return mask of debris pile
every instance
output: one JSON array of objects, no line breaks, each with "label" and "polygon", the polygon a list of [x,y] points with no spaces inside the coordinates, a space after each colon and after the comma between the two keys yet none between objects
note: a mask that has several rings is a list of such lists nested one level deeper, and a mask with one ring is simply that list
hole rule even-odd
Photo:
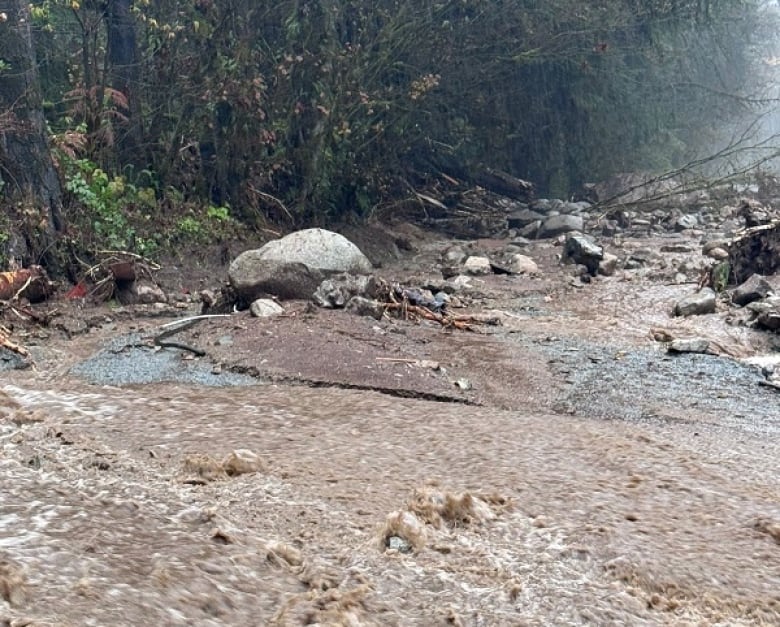
[{"label": "debris pile", "polygon": [[81,261],[83,267],[81,280],[64,295],[68,299],[90,298],[97,302],[106,302],[114,298],[122,304],[146,304],[166,301],[165,295],[155,282],[153,273],[160,270],[160,266],[148,259],[130,252],[114,251],[104,251],[98,262],[91,264]]}]

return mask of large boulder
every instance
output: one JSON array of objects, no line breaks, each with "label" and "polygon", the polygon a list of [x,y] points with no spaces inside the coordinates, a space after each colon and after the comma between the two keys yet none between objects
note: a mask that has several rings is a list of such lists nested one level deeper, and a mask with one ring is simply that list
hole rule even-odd
[{"label": "large boulder", "polygon": [[233,261],[228,270],[229,281],[241,300],[247,303],[266,295],[272,295],[282,299],[309,299],[324,279],[335,273],[348,272],[355,274],[371,273],[372,265],[365,255],[351,242],[340,234],[322,229],[306,229],[269,242],[260,248],[243,252]]},{"label": "large boulder", "polygon": [[599,265],[604,256],[603,248],[596,243],[590,236],[576,232],[567,235],[564,247],[563,258],[569,260],[576,264],[584,265],[592,276],[595,276],[599,268]]},{"label": "large boulder", "polygon": [[717,296],[715,291],[710,288],[706,287],[695,293],[685,297],[678,301],[675,306],[674,313],[677,316],[681,316],[685,317],[693,315],[702,315],[716,312],[716,304]]},{"label": "large boulder", "polygon": [[283,300],[290,299],[309,299],[326,277],[325,273],[298,262],[288,262],[258,258],[258,249],[244,252],[231,263],[228,273],[230,284],[242,302],[250,303],[257,299],[271,295]]},{"label": "large boulder", "polygon": [[584,227],[584,221],[582,216],[561,214],[547,218],[542,224],[537,235],[539,239],[556,237],[561,234],[576,231],[583,231]]},{"label": "large boulder", "polygon": [[258,258],[292,263],[296,262],[327,273],[346,272],[354,274],[366,274],[371,272],[373,268],[372,264],[356,245],[340,234],[319,228],[313,228],[294,232],[280,239],[270,241],[257,250]]},{"label": "large boulder", "polygon": [[742,306],[761,299],[767,296],[772,288],[766,278],[758,274],[753,274],[745,281],[733,290],[731,295],[733,303]]}]

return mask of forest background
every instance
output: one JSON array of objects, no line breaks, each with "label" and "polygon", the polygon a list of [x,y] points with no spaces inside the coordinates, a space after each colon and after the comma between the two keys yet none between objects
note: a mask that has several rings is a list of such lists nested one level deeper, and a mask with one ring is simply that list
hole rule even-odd
[{"label": "forest background", "polygon": [[464,181],[480,169],[493,168],[533,182],[542,196],[569,197],[584,183],[622,172],[662,172],[706,162],[719,172],[756,171],[778,153],[770,118],[776,97],[777,5],[763,0],[436,0],[109,0],[47,0],[39,2],[0,0],[0,240],[7,261],[62,260],[63,250],[118,249],[150,255],[183,242],[212,241],[230,231],[276,225],[281,229],[362,219],[392,211],[418,186],[443,173]]}]

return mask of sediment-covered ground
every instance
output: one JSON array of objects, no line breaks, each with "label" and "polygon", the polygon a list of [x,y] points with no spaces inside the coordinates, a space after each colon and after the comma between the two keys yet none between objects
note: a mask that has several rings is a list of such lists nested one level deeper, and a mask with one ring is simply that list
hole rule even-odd
[{"label": "sediment-covered ground", "polygon": [[[674,319],[672,305],[697,286],[658,273],[621,271],[584,284],[557,260],[561,247],[550,240],[529,243],[525,251],[540,267],[534,276],[476,276],[456,295],[462,311],[502,323],[474,325],[474,332],[446,330],[435,322],[370,318],[288,302],[286,316],[257,320],[245,312],[203,321],[176,338],[207,353],[203,358],[174,348],[155,349],[145,341],[164,321],[150,309],[67,311],[65,317],[90,320],[89,331],[66,340],[53,330],[27,336],[37,369],[2,373],[0,388],[0,619],[14,625],[449,625],[772,625],[780,623],[780,394],[746,357],[772,362],[774,335],[738,324],[724,303],[715,314]],[[449,243],[428,237],[416,243],[417,251],[385,264],[377,274],[413,286],[441,279],[434,266]],[[661,339],[696,336],[711,339],[720,354],[670,354]],[[699,263],[697,245],[665,256],[665,267]],[[487,240],[471,242],[474,250],[490,252],[504,243]],[[659,249],[665,242],[645,239],[635,245]]]}]

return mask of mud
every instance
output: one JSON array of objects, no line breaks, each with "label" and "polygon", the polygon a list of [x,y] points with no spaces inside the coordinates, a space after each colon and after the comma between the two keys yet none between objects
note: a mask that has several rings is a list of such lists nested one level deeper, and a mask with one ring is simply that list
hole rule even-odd
[{"label": "mud", "polygon": [[[780,394],[759,384],[761,371],[741,359],[771,356],[773,337],[727,322],[728,311],[683,321],[667,315],[675,298],[691,288],[650,278],[617,276],[581,287],[555,259],[556,247],[539,242],[528,252],[542,267],[541,278],[486,277],[462,295],[465,311],[501,317],[502,327],[477,326],[474,332],[447,332],[435,324],[363,318],[289,303],[287,317],[258,321],[241,312],[228,319],[205,321],[177,339],[205,350],[207,357],[142,345],[166,319],[105,312],[105,322],[70,340],[52,336],[32,343],[37,369],[3,373],[0,398],[0,619],[18,624],[87,625],[167,624],[174,625],[582,625],[771,625],[780,622],[780,483],[777,471]],[[427,280],[432,263],[446,242],[423,240],[416,255],[385,263],[381,274],[406,282]],[[678,336],[706,335],[735,355],[670,355],[649,333],[659,326]],[[218,461],[241,449],[258,455],[257,471],[228,477]]]}]

